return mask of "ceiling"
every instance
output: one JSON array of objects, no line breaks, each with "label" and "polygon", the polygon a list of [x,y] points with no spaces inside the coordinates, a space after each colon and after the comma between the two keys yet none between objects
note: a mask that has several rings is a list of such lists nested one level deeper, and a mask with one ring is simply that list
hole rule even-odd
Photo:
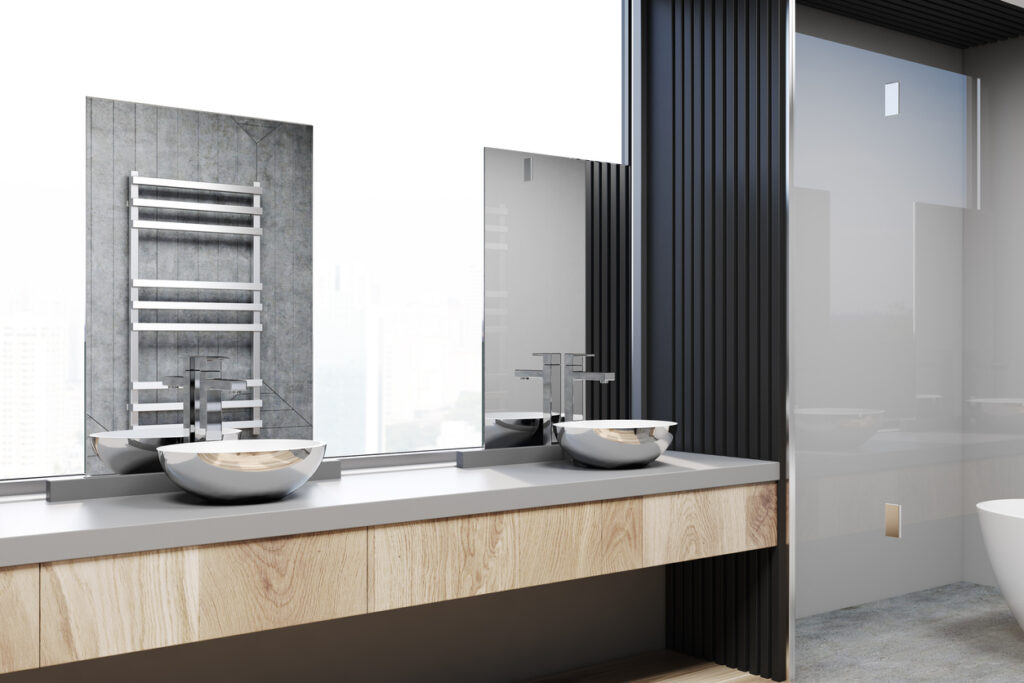
[{"label": "ceiling", "polygon": [[962,49],[1024,35],[1024,0],[1013,0],[1013,4],[999,0],[796,0],[799,4],[880,26]]}]

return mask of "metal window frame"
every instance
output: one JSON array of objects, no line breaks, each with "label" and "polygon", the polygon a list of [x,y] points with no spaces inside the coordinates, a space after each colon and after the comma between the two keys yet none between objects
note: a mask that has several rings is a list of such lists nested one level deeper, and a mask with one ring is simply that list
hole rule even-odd
[{"label": "metal window frame", "polygon": [[643,148],[643,125],[642,18],[643,0],[623,0],[623,153],[630,170],[631,292],[631,380],[631,417],[642,419],[646,411],[644,392],[645,363],[644,342],[645,299],[644,292],[644,230],[645,222],[643,192],[644,181],[642,152]]}]

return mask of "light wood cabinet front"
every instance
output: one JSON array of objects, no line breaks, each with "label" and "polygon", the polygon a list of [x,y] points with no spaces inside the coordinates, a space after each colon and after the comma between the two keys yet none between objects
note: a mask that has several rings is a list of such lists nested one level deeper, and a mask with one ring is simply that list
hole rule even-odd
[{"label": "light wood cabinet front", "polygon": [[0,673],[362,614],[768,547],[776,544],[776,486],[774,482],[381,526],[50,563],[0,569]]},{"label": "light wood cabinet front", "polygon": [[0,674],[39,666],[39,577],[40,569],[38,564],[0,568]]},{"label": "light wood cabinet front", "polygon": [[517,540],[518,588],[635,569],[642,567],[642,504],[640,498],[623,499],[525,510],[518,513]]},{"label": "light wood cabinet front", "polygon": [[198,611],[197,548],[174,549],[42,564],[40,576],[40,664],[44,666],[190,642],[198,638]]},{"label": "light wood cabinet front", "polygon": [[370,611],[379,611],[506,590],[514,588],[516,572],[515,539],[516,513],[509,512],[399,524],[370,528]]},{"label": "light wood cabinet front", "polygon": [[640,568],[642,560],[642,499],[632,498],[375,527],[370,530],[370,611],[379,611]]},{"label": "light wood cabinet front", "polygon": [[644,566],[655,566],[774,546],[777,535],[777,483],[768,483],[647,496],[643,503],[644,549]]},{"label": "light wood cabinet front", "polygon": [[367,529],[356,529],[205,546],[199,548],[199,638],[208,639],[308,623],[365,613],[367,605]]}]

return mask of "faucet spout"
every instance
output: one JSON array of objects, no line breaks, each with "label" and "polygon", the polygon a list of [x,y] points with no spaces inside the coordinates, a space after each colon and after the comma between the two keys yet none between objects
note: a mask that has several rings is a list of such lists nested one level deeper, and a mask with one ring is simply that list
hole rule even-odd
[{"label": "faucet spout", "polygon": [[602,384],[607,384],[615,380],[615,373],[587,372],[578,372],[574,374],[574,379],[582,381],[596,381]]},{"label": "faucet spout", "polygon": [[565,421],[571,421],[576,419],[575,406],[575,384],[579,381],[596,381],[602,384],[607,384],[615,380],[615,373],[585,371],[586,358],[593,357],[594,354],[576,353],[565,354],[566,362],[563,377],[564,388],[563,393],[563,411]]}]

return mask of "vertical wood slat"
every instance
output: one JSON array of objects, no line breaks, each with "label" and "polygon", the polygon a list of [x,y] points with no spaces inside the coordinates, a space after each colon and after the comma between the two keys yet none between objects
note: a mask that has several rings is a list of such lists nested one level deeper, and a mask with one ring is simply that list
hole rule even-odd
[{"label": "vertical wood slat", "polygon": [[587,309],[586,336],[587,352],[596,354],[589,366],[598,371],[615,372],[615,382],[604,385],[592,382],[586,383],[587,417],[593,419],[626,418],[630,416],[631,386],[631,266],[629,204],[629,168],[623,165],[599,162],[586,162],[586,189]]},{"label": "vertical wood slat", "polygon": [[[788,0],[636,0],[642,2],[642,74],[642,134],[645,307],[643,396],[646,416],[678,421],[677,448],[691,451],[778,461],[785,473],[786,335],[786,53]],[[685,563],[668,570],[668,646],[778,680],[785,679],[788,624],[788,551],[785,545],[785,515],[778,514],[778,547]],[[786,493],[782,483],[776,497],[784,510]]]}]

